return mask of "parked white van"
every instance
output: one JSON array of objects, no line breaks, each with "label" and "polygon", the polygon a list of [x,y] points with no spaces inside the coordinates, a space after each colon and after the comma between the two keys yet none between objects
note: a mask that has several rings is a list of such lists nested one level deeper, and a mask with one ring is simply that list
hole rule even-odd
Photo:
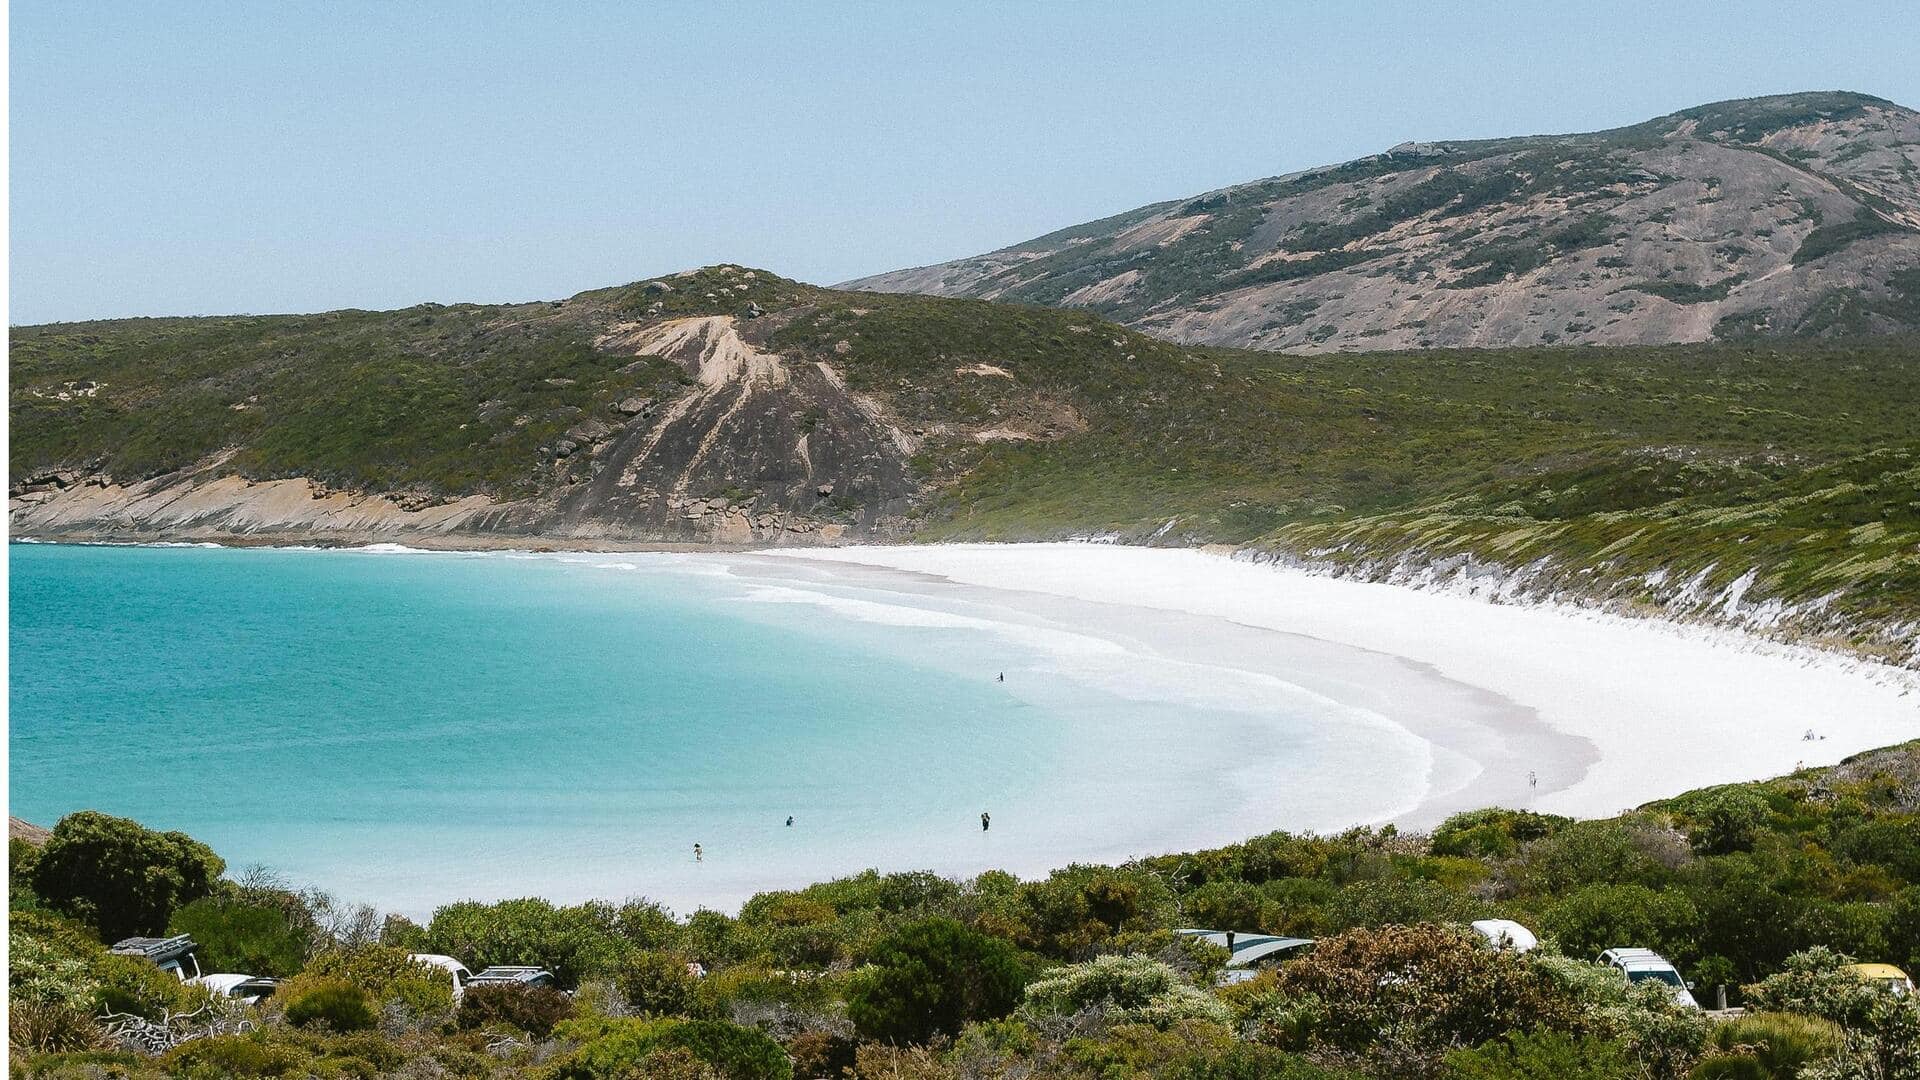
[{"label": "parked white van", "polygon": [[451,984],[452,994],[456,1004],[463,997],[465,989],[472,976],[470,971],[462,962],[443,954],[409,954],[408,959],[414,963],[434,968],[448,973]]}]

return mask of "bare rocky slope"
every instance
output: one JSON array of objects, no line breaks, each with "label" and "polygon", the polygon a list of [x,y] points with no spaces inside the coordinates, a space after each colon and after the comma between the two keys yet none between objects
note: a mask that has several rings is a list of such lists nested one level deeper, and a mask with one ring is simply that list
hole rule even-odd
[{"label": "bare rocky slope", "polygon": [[1768,336],[1845,336],[1920,328],[1920,113],[1864,94],[1820,92],[1717,103],[1602,133],[1404,144],[1372,157],[1148,206],[975,257],[858,279],[843,288],[1075,306],[1176,342],[1302,352],[1500,345],[1672,343]]},{"label": "bare rocky slope", "polygon": [[[1004,367],[946,360],[971,334],[1000,365],[1030,358],[1075,318],[969,303],[953,336],[930,331],[916,303],[857,306],[841,295],[737,266],[718,266],[552,302],[497,306],[463,305],[297,316],[129,320],[13,329],[11,525],[14,535],[55,539],[376,542],[394,540],[448,546],[602,546],[633,543],[782,544],[899,536],[938,479],[911,464],[929,437],[965,448],[999,440],[1052,439],[1081,425],[1053,394],[1044,368],[1019,381]],[[879,384],[879,373],[902,362],[918,366],[911,387]],[[1115,353],[1131,334],[1112,329],[1099,346]],[[866,317],[890,330],[862,336]]]}]

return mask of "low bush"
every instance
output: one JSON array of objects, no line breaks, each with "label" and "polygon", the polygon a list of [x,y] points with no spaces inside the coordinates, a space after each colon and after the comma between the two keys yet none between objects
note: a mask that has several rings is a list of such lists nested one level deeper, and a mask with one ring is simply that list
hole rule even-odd
[{"label": "low bush", "polygon": [[1577,1037],[1561,1032],[1513,1033],[1471,1049],[1454,1051],[1445,1057],[1445,1080],[1640,1080],[1648,1074],[1621,1043],[1593,1037]]},{"label": "low bush", "polygon": [[186,1043],[167,1054],[163,1060],[169,1075],[184,1080],[224,1080],[235,1077],[279,1077],[304,1075],[311,1063],[311,1056],[298,1047],[282,1042],[271,1041],[263,1032],[245,1035],[211,1037]]},{"label": "low bush", "polygon": [[92,1016],[104,1012],[124,1012],[154,1019],[164,1010],[188,1008],[201,994],[139,959],[112,955],[79,924],[50,913],[33,911],[9,913],[9,1001],[70,1006]]},{"label": "low bush", "polygon": [[1444,821],[1431,835],[1429,850],[1436,855],[1471,857],[1509,857],[1516,853],[1522,844],[1548,836],[1572,819],[1528,811],[1489,808],[1456,814]]},{"label": "low bush", "polygon": [[1422,1052],[1434,1057],[1456,1046],[1479,1044],[1514,1030],[1572,1029],[1580,1014],[1579,1002],[1559,983],[1522,955],[1489,949],[1477,937],[1461,929],[1427,924],[1352,930],[1321,941],[1310,955],[1284,965],[1276,981],[1276,990],[1291,997],[1310,996],[1319,1002],[1319,1012],[1309,1034],[1310,1044],[1353,1054],[1373,1053],[1383,1033],[1391,1033],[1399,1045],[1396,1053]]},{"label": "low bush", "polygon": [[563,987],[576,987],[587,977],[611,972],[634,945],[623,933],[622,909],[601,902],[560,908],[545,900],[530,898],[487,904],[466,901],[438,908],[425,931],[432,951],[461,957],[477,970],[485,966],[507,964],[538,965],[550,970]]},{"label": "low bush", "polygon": [[[1804,1066],[1839,1053],[1846,1045],[1845,1032],[1836,1023],[1816,1017],[1787,1013],[1750,1013],[1725,1022],[1713,1029],[1709,1037],[1709,1046],[1724,1055],[1750,1057],[1761,1065],[1765,1076],[1785,1079],[1797,1076]],[[1709,1058],[1701,1064],[1707,1066],[1717,1059]],[[1699,1066],[1692,1075],[1700,1075]]]},{"label": "low bush", "polygon": [[695,1011],[698,1001],[696,981],[689,973],[684,960],[660,952],[638,951],[623,957],[613,974],[613,982],[628,1008],[644,1014],[663,1016],[687,1015]]},{"label": "low bush", "polygon": [[367,1030],[374,1027],[378,1019],[373,1002],[366,991],[349,982],[334,979],[313,982],[284,996],[284,1014],[287,1021],[295,1026],[306,1027],[324,1024],[330,1030],[344,1032]]},{"label": "low bush", "polygon": [[1071,1016],[1089,1010],[1096,1010],[1112,1023],[1139,1023],[1163,1029],[1184,1021],[1206,1021],[1224,1025],[1232,1017],[1227,1007],[1213,996],[1190,983],[1166,963],[1150,957],[1109,955],[1059,970],[1027,986],[1021,1015],[1034,1019]]},{"label": "low bush", "polygon": [[457,1025],[463,1029],[507,1029],[524,1032],[536,1038],[547,1038],[556,1024],[571,1017],[574,1010],[573,1000],[564,993],[551,987],[501,986],[482,985],[471,988],[464,994],[457,1011]]},{"label": "low bush", "polygon": [[974,931],[951,919],[937,917],[905,925],[880,943],[848,998],[848,1016],[864,1037],[893,1042],[924,1042],[937,1035],[954,1035],[968,1022],[1005,1016],[1018,1002],[1026,974],[1016,950],[1006,942]]},{"label": "low bush", "polygon": [[202,969],[209,972],[242,972],[257,976],[284,978],[299,973],[314,943],[306,929],[294,925],[282,907],[248,902],[234,897],[206,897],[188,904],[176,911],[168,925],[168,934],[190,933],[198,947],[197,954]]},{"label": "low bush", "polygon": [[1743,990],[1749,1008],[1757,1012],[1793,1013],[1820,1018],[1849,1026],[1863,1025],[1871,1016],[1881,994],[1843,969],[1851,960],[1826,948],[1813,948],[1788,957],[1781,971]]},{"label": "low bush", "polygon": [[723,1021],[621,1018],[581,1018],[557,1024],[554,1035],[576,1045],[549,1065],[548,1080],[624,1080],[628,1077],[655,1075],[659,1061],[648,1061],[653,1054],[682,1050],[729,1080],[792,1080],[792,1067],[785,1051],[775,1041],[758,1031]]},{"label": "low bush", "polygon": [[8,1008],[9,1048],[17,1054],[48,1054],[67,1053],[106,1048],[109,1041],[91,1013],[84,1008],[65,1002],[45,1002],[29,1000],[12,1000]]}]

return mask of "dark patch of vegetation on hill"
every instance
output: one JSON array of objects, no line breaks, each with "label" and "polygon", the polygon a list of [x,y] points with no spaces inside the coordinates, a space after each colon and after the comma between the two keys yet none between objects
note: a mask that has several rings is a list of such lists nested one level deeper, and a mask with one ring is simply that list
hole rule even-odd
[{"label": "dark patch of vegetation on hill", "polygon": [[1807,235],[1792,256],[1792,263],[1797,266],[1812,262],[1833,254],[1860,240],[1878,236],[1912,231],[1884,219],[1863,206],[1851,221],[1820,225]]},{"label": "dark patch of vegetation on hill", "polygon": [[1733,275],[1708,285],[1678,280],[1659,280],[1634,283],[1622,287],[1621,291],[1638,291],[1684,305],[1712,302],[1725,299],[1734,286],[1744,280],[1744,275]]}]

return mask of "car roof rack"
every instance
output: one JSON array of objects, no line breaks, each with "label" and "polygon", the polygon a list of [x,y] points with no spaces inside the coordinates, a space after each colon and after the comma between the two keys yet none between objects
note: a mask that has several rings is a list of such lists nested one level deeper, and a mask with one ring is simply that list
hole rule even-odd
[{"label": "car roof rack", "polygon": [[109,951],[116,955],[140,957],[157,964],[163,963],[192,951],[195,947],[195,943],[189,934],[180,934],[169,937],[131,937],[122,940],[113,945]]}]

